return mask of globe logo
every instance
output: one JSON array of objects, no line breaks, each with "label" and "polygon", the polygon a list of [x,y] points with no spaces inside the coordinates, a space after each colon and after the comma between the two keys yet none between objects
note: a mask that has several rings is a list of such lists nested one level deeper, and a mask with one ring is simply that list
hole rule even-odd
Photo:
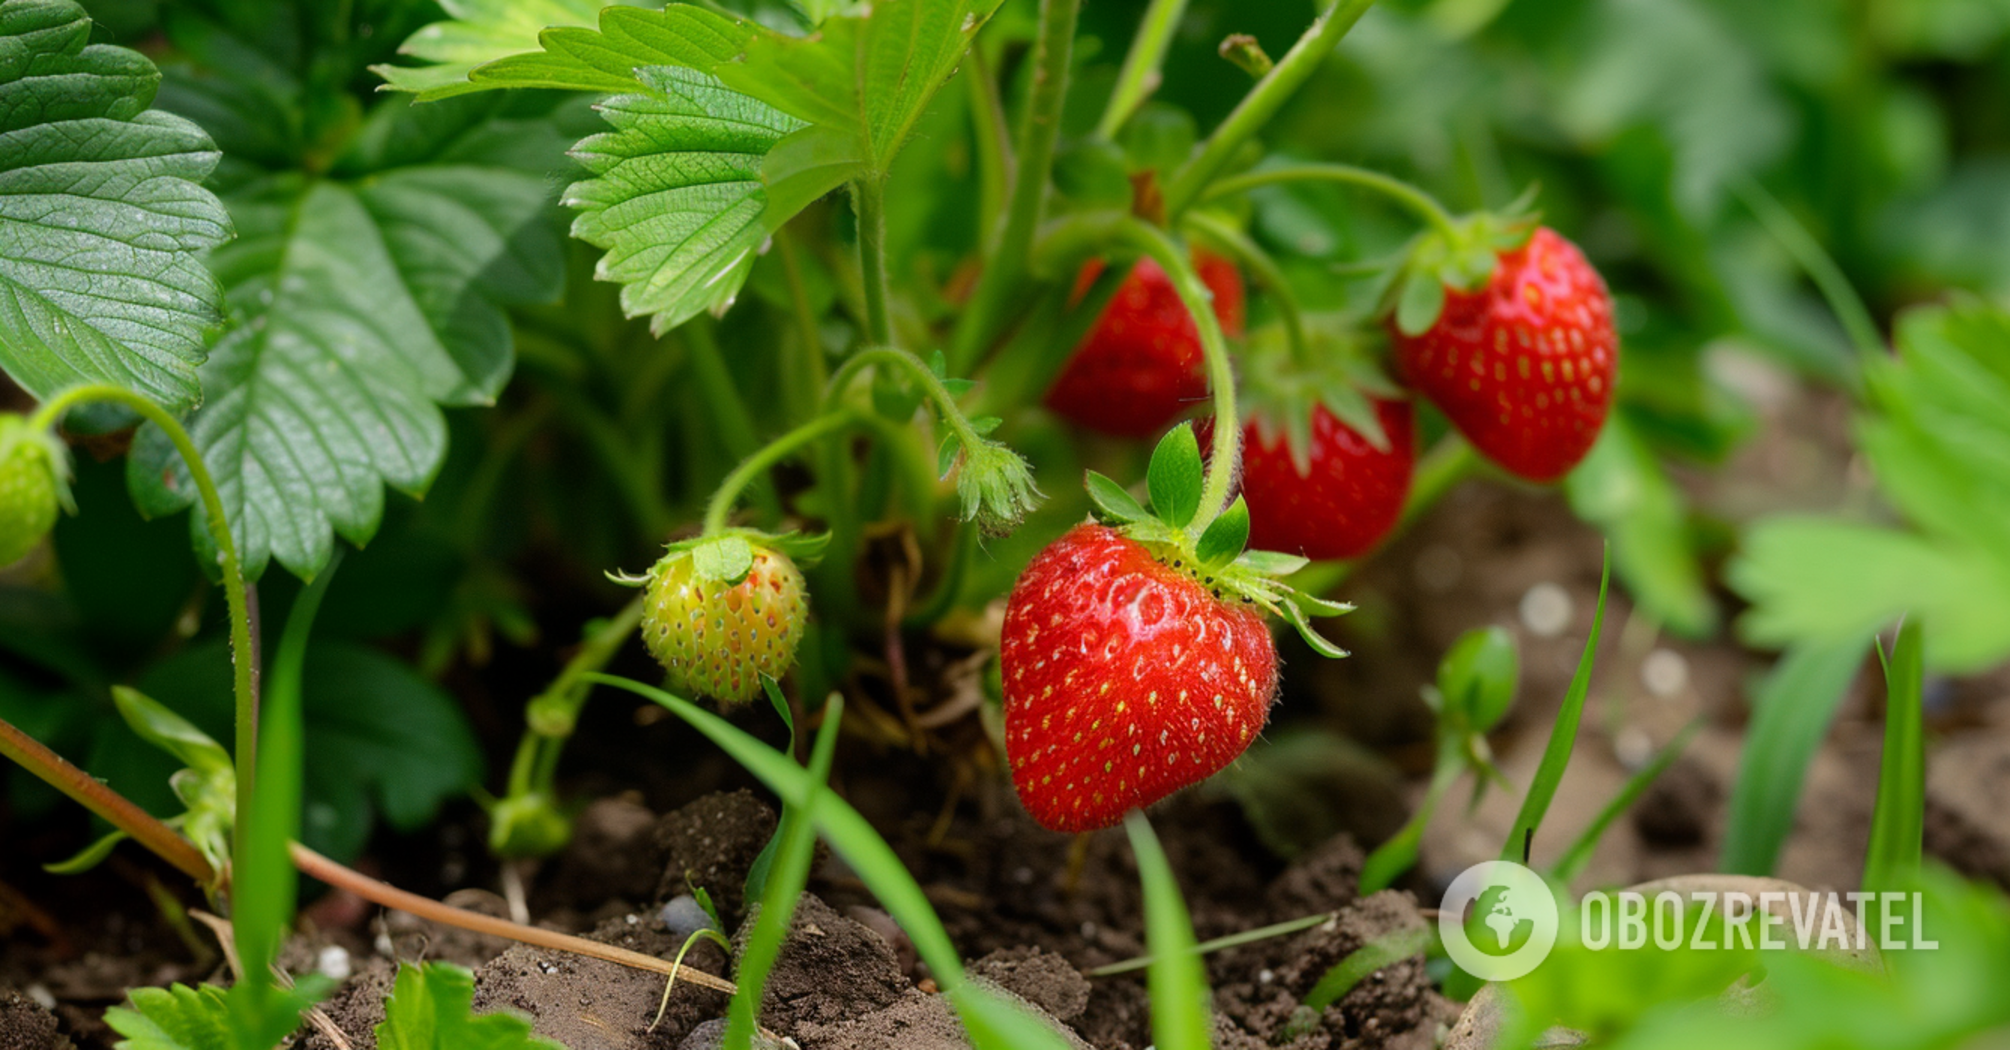
[{"label": "globe logo", "polygon": [[1512,861],[1490,861],[1468,868],[1452,881],[1439,910],[1439,931],[1451,960],[1467,971],[1487,981],[1510,981],[1531,972],[1553,949],[1558,932],[1559,917],[1555,898],[1540,875]]}]

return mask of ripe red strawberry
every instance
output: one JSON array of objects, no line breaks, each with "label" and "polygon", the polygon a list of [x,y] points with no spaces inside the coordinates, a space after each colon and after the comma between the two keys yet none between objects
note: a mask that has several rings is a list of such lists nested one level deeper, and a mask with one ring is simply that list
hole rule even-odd
[{"label": "ripe red strawberry", "polygon": [[641,632],[648,650],[666,669],[673,691],[739,703],[749,701],[760,691],[762,675],[779,678],[792,667],[808,616],[805,578],[785,552],[761,544],[730,538],[713,543],[741,545],[725,561],[724,579],[703,549],[673,548],[648,572]]},{"label": "ripe red strawberry", "polygon": [[1301,473],[1284,427],[1254,417],[1246,428],[1241,487],[1251,518],[1249,543],[1253,548],[1299,554],[1315,559],[1355,558],[1369,550],[1391,530],[1400,517],[1415,468],[1415,428],[1410,401],[1378,398],[1371,401],[1390,447],[1379,450],[1365,435],[1337,419],[1324,404],[1312,404],[1306,472]]},{"label": "ripe red strawberry", "polygon": [[1046,828],[1070,833],[1113,825],[1125,814],[1212,775],[1243,752],[1264,723],[1276,691],[1277,663],[1273,640],[1253,601],[1209,586],[1207,571],[1171,552],[1163,562],[1145,545],[1103,525],[1084,524],[1062,536],[1032,560],[1008,599],[1001,646],[1006,750],[1017,790],[1028,811]]},{"label": "ripe red strawberry", "polygon": [[[1045,403],[1063,417],[1086,428],[1118,436],[1145,439],[1157,435],[1182,412],[1206,399],[1208,391],[1198,330],[1163,269],[1150,259],[1140,259],[1088,336],[1082,342],[1046,396]],[[1231,262],[1205,253],[1194,254],[1200,277],[1212,293],[1215,315],[1228,335],[1239,334],[1243,323],[1245,300],[1241,277]],[[1086,265],[1076,287],[1079,294],[1102,270],[1100,261]]]},{"label": "ripe red strawberry", "polygon": [[1474,292],[1445,287],[1443,308],[1432,325],[1418,336],[1395,331],[1398,367],[1404,379],[1436,404],[1478,450],[1514,474],[1536,481],[1555,480],[1579,462],[1594,443],[1611,404],[1618,355],[1611,297],[1602,279],[1574,245],[1548,228],[1538,228],[1523,246],[1501,254],[1488,282]]}]

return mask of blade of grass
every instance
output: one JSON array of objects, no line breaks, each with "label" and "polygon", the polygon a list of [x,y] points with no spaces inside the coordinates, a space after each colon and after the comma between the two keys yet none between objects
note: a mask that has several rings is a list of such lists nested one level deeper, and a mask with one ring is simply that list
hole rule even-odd
[{"label": "blade of grass", "polygon": [[1687,725],[1642,768],[1631,777],[1551,869],[1550,878],[1558,882],[1567,883],[1576,878],[1590,861],[1593,851],[1605,832],[1616,819],[1631,808],[1645,792],[1683,752],[1704,723],[1699,716]]},{"label": "blade of grass", "polygon": [[1568,765],[1587,696],[1604,617],[1611,569],[1609,548],[1604,559],[1594,621],[1572,680],[1539,764],[1501,854],[1502,859],[1523,862],[1526,845],[1540,826]]},{"label": "blade of grass", "polygon": [[1143,813],[1132,811],[1124,823],[1137,861],[1142,885],[1147,944],[1152,954],[1147,977],[1154,1046],[1161,1050],[1210,1050],[1209,992],[1189,915],[1162,848]]},{"label": "blade of grass", "polygon": [[[978,1050],[1067,1050],[1068,1044],[1043,1021],[1016,1004],[969,981],[957,952],[921,888],[885,841],[857,811],[836,795],[823,793],[807,814],[811,823],[870,890],[909,937],[947,995]],[[717,716],[667,692],[629,679],[594,673],[588,680],[630,691],[664,707],[712,741],[789,805],[805,806],[813,788],[810,773],[780,753]]]},{"label": "blade of grass", "polygon": [[1807,769],[1872,642],[1870,633],[1836,641],[1802,643],[1787,650],[1757,690],[1752,702],[1755,711],[1746,736],[1729,802],[1725,839],[1718,867],[1724,873],[1770,876],[1792,825]]},{"label": "blade of grass", "polygon": [[[756,1030],[765,982],[791,926],[795,907],[805,888],[814,851],[815,827],[810,813],[825,794],[843,709],[842,696],[833,692],[825,707],[824,721],[815,739],[808,775],[810,796],[805,805],[786,807],[774,840],[776,848],[761,897],[761,912],[750,935],[734,975],[738,989],[730,1005],[724,1050],[748,1050]],[[771,700],[777,696],[770,678],[768,682]]]},{"label": "blade of grass", "polygon": [[1304,1005],[1316,1011],[1322,1011],[1343,997],[1364,979],[1386,966],[1423,952],[1431,939],[1427,926],[1415,926],[1397,930],[1364,945],[1344,958],[1327,971],[1303,1000]]},{"label": "blade of grass", "polygon": [[1878,650],[1887,685],[1886,724],[1881,766],[1862,883],[1866,891],[1895,891],[1916,884],[1921,862],[1924,813],[1923,648],[1921,626],[1916,618],[1908,618],[1901,626],[1888,659],[1882,648]]},{"label": "blade of grass", "polygon": [[[1195,945],[1194,954],[1203,956],[1213,952],[1307,930],[1332,920],[1338,912],[1325,912],[1218,937]],[[1093,978],[1111,976],[1147,968],[1156,956],[1148,954],[1084,971],[1085,976]]]}]

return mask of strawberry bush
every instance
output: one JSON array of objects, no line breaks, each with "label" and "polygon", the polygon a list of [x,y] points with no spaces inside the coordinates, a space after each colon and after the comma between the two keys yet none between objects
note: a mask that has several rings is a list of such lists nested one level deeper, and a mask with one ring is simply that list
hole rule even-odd
[{"label": "strawberry bush", "polygon": [[[1708,0],[1330,0],[1267,4],[1053,0],[352,0],[0,0],[0,752],[13,761],[1,821],[0,934],[33,947],[1,970],[0,1041],[163,1050],[278,1047],[880,1046],[873,1023],[987,1047],[1530,1046],[1553,1024],[1609,1045],[1951,1046],[2010,1026],[1987,983],[2005,977],[2010,841],[1982,786],[1932,774],[2007,757],[2000,687],[2010,578],[2010,274],[1998,91],[2010,61],[2010,16],[1984,0],[1748,5]],[[1558,896],[1696,869],[1921,895],[1948,948],[1842,968],[1818,954],[1598,958],[1567,923],[1557,965],[1483,988],[1424,926],[1438,893],[1497,840]],[[804,946],[842,921],[901,962],[872,1010],[805,1005],[862,979]],[[704,870],[665,861],[692,806],[725,807],[695,840],[731,840],[729,787],[761,790],[744,854]],[[570,1029],[560,1015],[588,964],[661,982],[661,998]],[[106,913],[174,947],[94,993],[52,976],[80,952],[123,951]],[[522,947],[436,961],[400,948],[379,907]],[[1073,1007],[1000,978],[1044,952],[1086,990]],[[1795,826],[1804,794],[1857,815],[1837,833]],[[1026,900],[970,875],[1003,850]],[[1792,867],[1833,837],[1850,871]],[[487,910],[435,899],[473,886],[498,892]]]}]

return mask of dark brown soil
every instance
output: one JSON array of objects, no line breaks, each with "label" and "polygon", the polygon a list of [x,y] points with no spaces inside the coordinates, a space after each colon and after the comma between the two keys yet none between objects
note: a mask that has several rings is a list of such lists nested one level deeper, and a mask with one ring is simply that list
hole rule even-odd
[{"label": "dark brown soil", "polygon": [[0,1050],[67,1050],[73,1044],[59,1033],[58,1019],[53,1013],[24,994],[11,990],[0,990]]}]

